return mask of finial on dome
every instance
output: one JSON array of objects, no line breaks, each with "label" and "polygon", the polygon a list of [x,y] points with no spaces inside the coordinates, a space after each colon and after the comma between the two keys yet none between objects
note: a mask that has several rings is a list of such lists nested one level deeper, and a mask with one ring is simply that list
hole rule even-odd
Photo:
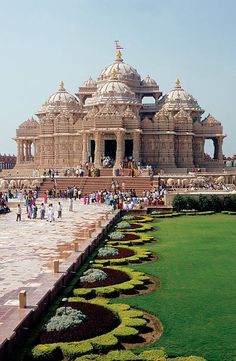
[{"label": "finial on dome", "polygon": [[120,44],[118,40],[115,41],[116,53],[116,62],[123,62],[122,55],[121,51],[123,48]]},{"label": "finial on dome", "polygon": [[64,82],[62,80],[59,85],[59,89],[61,90],[65,90],[64,86]]},{"label": "finial on dome", "polygon": [[175,83],[176,87],[180,87],[180,80],[177,78]]}]

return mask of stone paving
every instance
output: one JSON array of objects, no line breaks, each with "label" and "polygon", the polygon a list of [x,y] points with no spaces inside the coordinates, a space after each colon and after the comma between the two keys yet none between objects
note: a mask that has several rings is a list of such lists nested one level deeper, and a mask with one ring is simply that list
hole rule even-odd
[{"label": "stone paving", "polygon": [[[53,259],[58,259],[62,260],[68,257],[72,252],[71,244],[75,238],[75,231],[78,235],[78,230],[86,228],[97,220],[103,214],[110,212],[111,207],[99,204],[95,204],[84,206],[80,200],[74,201],[73,212],[69,212],[69,205],[67,200],[61,201],[63,209],[61,221],[56,218],[55,222],[48,222],[45,220],[35,219],[28,219],[26,214],[25,207],[22,205],[22,222],[16,222],[16,214],[15,205],[12,204],[12,212],[6,215],[0,215],[0,304],[5,305],[11,304],[17,301],[10,296],[12,292],[20,287],[37,286],[34,281],[39,275],[51,272]],[[56,211],[58,201],[56,199],[53,203]],[[58,215],[55,210],[55,217]]]}]

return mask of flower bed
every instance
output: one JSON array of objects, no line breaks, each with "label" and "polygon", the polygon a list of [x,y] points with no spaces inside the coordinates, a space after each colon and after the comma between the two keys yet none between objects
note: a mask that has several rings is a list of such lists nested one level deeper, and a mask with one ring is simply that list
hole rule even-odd
[{"label": "flower bed", "polygon": [[[85,305],[99,305],[106,308],[115,314],[116,318],[120,320],[120,324],[107,333],[88,339],[82,341],[68,342],[55,342],[48,344],[39,344],[32,349],[32,360],[44,361],[53,360],[59,360],[63,358],[69,360],[73,360],[77,357],[90,353],[104,353],[118,346],[119,341],[128,341],[135,337],[139,334],[139,329],[145,326],[148,322],[144,319],[144,315],[142,311],[133,309],[127,304],[109,304],[109,301],[97,298],[97,299],[84,302],[83,300],[74,297],[69,299],[69,304],[85,302]],[[106,321],[102,318],[100,313],[97,313],[94,323],[94,327],[99,327],[98,316],[99,314],[99,320]]]},{"label": "flower bed", "polygon": [[112,285],[128,281],[130,279],[128,275],[124,272],[120,270],[109,268],[103,268],[103,271],[107,274],[107,278],[102,280],[96,281],[92,283],[88,282],[80,282],[75,286],[78,288],[89,288],[94,287],[92,288],[99,287],[103,287]]},{"label": "flower bed", "polygon": [[[66,330],[43,332],[40,338],[40,343],[70,342],[75,341],[79,341],[94,337],[108,332],[116,327],[120,324],[119,320],[114,313],[110,310],[106,308],[99,305],[93,304],[86,302],[70,302],[68,306],[72,307],[74,309],[82,311],[82,313],[86,315],[85,319],[79,325],[65,329]],[[97,322],[97,314],[104,321],[100,322]]]},{"label": "flower bed", "polygon": [[[136,240],[140,238],[139,235],[138,235],[134,233],[127,232],[126,234],[122,233],[122,236],[124,237],[119,238],[115,238],[108,236],[108,239],[111,241],[123,241],[121,242],[125,241]],[[114,231],[113,233],[115,233]]]},{"label": "flower bed", "polygon": [[[151,236],[141,232],[137,234],[134,232],[124,232],[125,238],[121,240],[109,240],[108,244],[109,246],[112,245],[125,245],[129,246],[136,245],[141,245],[145,243],[148,243],[154,240],[155,239]],[[109,239],[109,237],[107,238]]]},{"label": "flower bed", "polygon": [[[125,267],[111,267],[109,268],[103,268],[103,270],[109,269],[113,270],[122,271],[118,274],[126,273],[128,280],[121,282],[121,278],[116,277],[117,284],[113,281],[111,277],[108,277],[108,281],[110,278],[110,284],[101,286],[94,286],[94,284],[85,285],[83,288],[81,283],[76,286],[79,288],[75,288],[73,292],[75,296],[80,297],[88,298],[92,298],[97,296],[102,297],[115,297],[122,293],[127,294],[132,293],[136,290],[144,288],[146,284],[150,282],[150,278],[142,272],[139,272],[129,268]],[[96,267],[102,267],[102,265],[96,265]]]},{"label": "flower bed", "polygon": [[127,257],[133,256],[136,253],[131,248],[123,247],[117,247],[114,249],[118,249],[118,254],[113,255],[109,256],[97,256],[97,258],[95,259],[99,260],[116,259]]},{"label": "flower bed", "polygon": [[132,229],[136,231],[134,232],[145,232],[153,230],[153,227],[151,225],[143,223],[138,224],[136,223],[131,223],[130,221],[130,224],[131,228],[129,229],[118,229],[123,232],[124,232],[132,230]]},{"label": "flower bed", "polygon": [[[150,259],[150,258],[152,254],[150,251],[143,249],[140,247],[132,247],[118,246],[120,247],[115,247],[119,249],[119,257],[98,257],[95,259],[95,263],[100,264],[104,266],[111,264],[119,265],[124,264],[131,263],[135,263]],[[127,251],[132,252],[132,254],[128,254]]]}]

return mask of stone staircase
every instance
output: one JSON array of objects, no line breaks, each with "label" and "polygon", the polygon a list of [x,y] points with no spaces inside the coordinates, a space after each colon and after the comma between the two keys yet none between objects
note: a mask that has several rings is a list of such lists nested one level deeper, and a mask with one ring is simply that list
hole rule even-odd
[{"label": "stone staircase", "polygon": [[[109,191],[111,190],[112,179],[120,186],[116,189],[122,189],[122,183],[125,190],[135,189],[137,194],[137,195],[141,195],[144,190],[149,190],[156,186],[156,181],[151,181],[149,176],[132,177],[126,176],[113,177],[111,176],[102,176],[97,178],[89,177],[60,177],[56,178],[57,189],[62,190],[68,189],[66,188],[75,186],[82,190],[82,194],[88,194],[96,191],[105,189]],[[53,188],[54,182],[50,178],[46,178],[42,184],[40,188],[39,196],[42,197],[44,192],[49,189]]]}]

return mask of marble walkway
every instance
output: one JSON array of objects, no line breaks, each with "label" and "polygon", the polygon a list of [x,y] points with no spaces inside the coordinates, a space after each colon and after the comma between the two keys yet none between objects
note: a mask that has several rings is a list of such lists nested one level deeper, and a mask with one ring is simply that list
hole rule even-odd
[{"label": "marble walkway", "polygon": [[69,212],[69,205],[67,200],[61,202],[63,210],[62,213],[62,219],[58,220],[56,211],[58,201],[53,201],[55,210],[55,222],[50,223],[45,220],[35,219],[28,219],[26,215],[25,207],[22,205],[22,222],[16,222],[16,216],[15,203],[10,214],[4,215],[0,215],[0,304],[4,304],[9,300],[11,291],[18,289],[19,287],[28,286],[29,282],[32,284],[33,280],[40,275],[51,271],[53,259],[58,259],[62,260],[69,256],[72,252],[71,244],[75,238],[74,233],[80,229],[84,229],[93,223],[104,214],[110,212],[111,208],[105,205],[97,204],[84,206],[81,201],[78,200],[73,203],[73,212]]}]

